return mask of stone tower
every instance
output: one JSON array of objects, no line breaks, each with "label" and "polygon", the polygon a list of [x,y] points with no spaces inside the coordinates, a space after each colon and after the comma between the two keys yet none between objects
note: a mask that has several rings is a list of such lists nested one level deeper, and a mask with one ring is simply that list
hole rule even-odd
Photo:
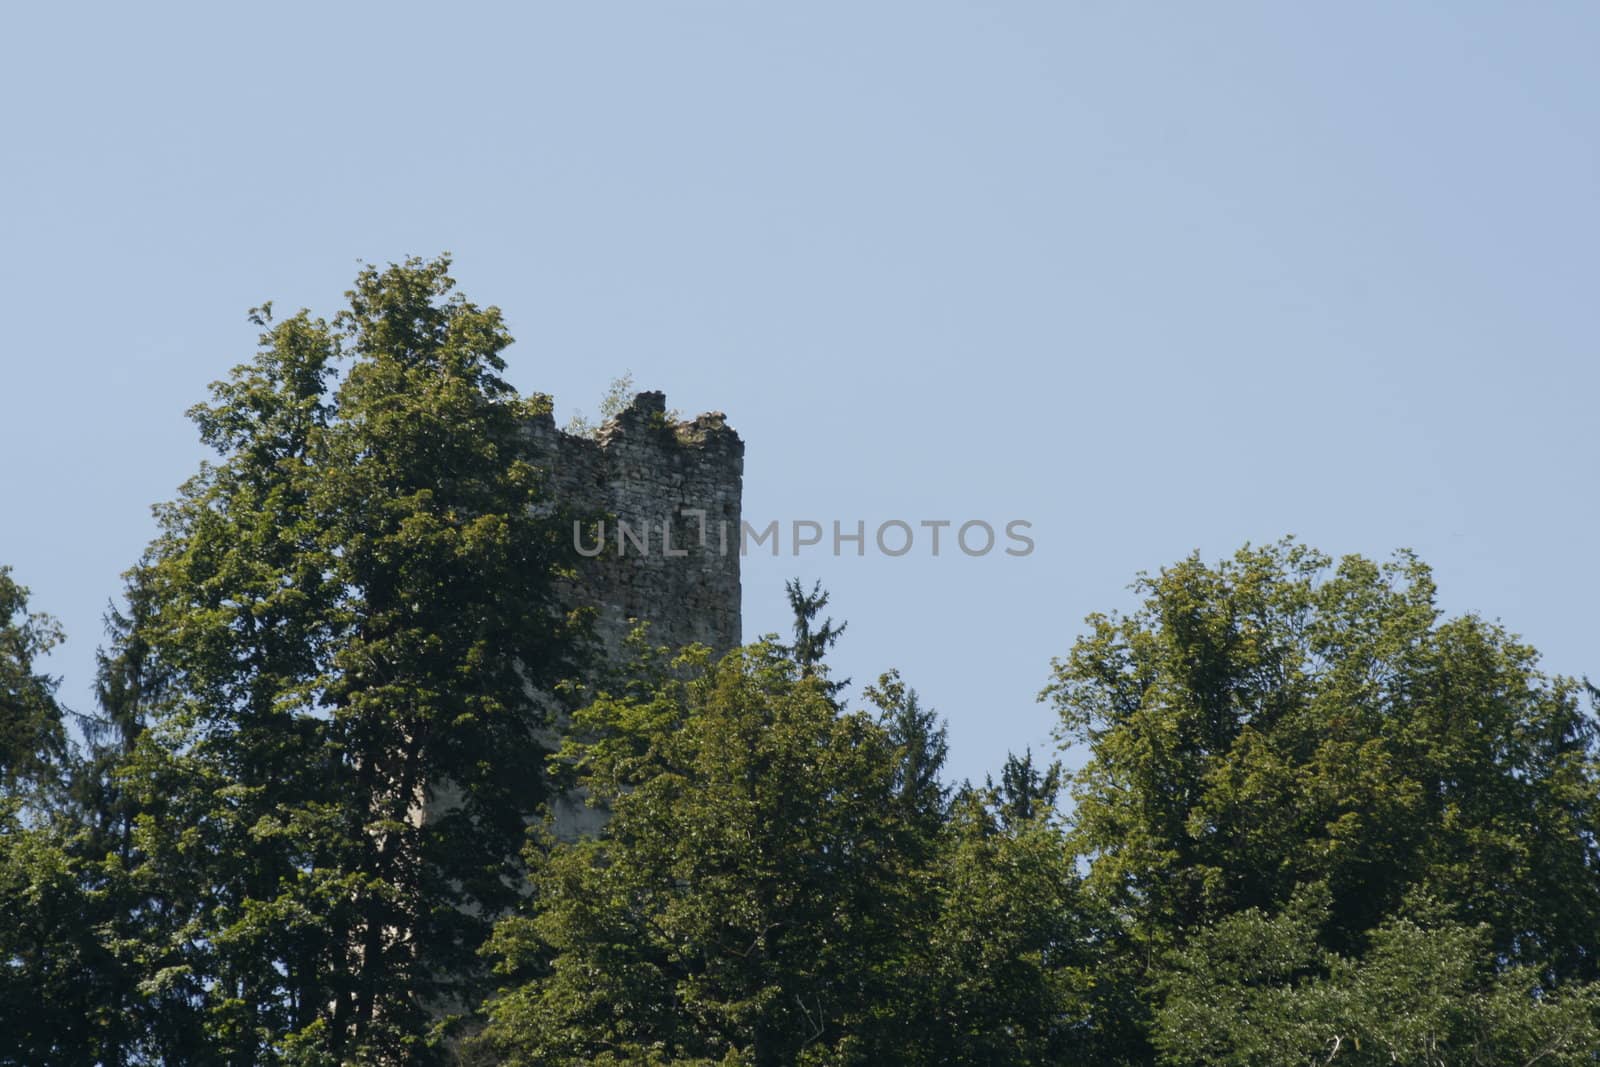
[{"label": "stone tower", "polygon": [[[669,419],[662,392],[643,392],[592,438],[562,432],[547,412],[527,426],[536,455],[551,481],[550,496],[564,510],[605,518],[572,531],[581,555],[577,577],[560,592],[570,606],[595,609],[595,630],[604,655],[621,657],[626,637],[638,622],[647,623],[650,644],[676,647],[698,642],[721,654],[741,643],[740,537],[743,443],[720,413],[703,414],[688,422]],[[599,831],[605,815],[585,805],[580,792],[553,801],[554,833],[567,840]],[[547,741],[559,745],[559,726]]]},{"label": "stone tower", "polygon": [[721,653],[741,643],[739,532],[744,445],[719,412],[684,421],[669,420],[662,392],[643,392],[590,439],[558,430],[550,413],[537,417],[527,428],[551,482],[551,496],[566,509],[605,517],[598,528],[591,523],[574,532],[583,559],[576,582],[565,591],[571,605],[596,608],[596,633],[607,650],[617,654],[634,620],[648,622],[652,644],[678,646],[700,642]]},{"label": "stone tower", "polygon": [[[555,590],[565,608],[594,608],[594,630],[602,653],[615,661],[624,654],[626,637],[638,622],[646,622],[651,645],[677,647],[698,642],[721,654],[741,643],[740,528],[744,445],[719,412],[684,421],[669,419],[662,392],[643,392],[591,438],[559,431],[548,411],[525,424],[534,461],[546,473],[552,509],[604,519],[582,522],[574,534],[581,556],[576,576]],[[550,800],[554,835],[568,841],[600,832],[606,813],[587,805],[581,788]],[[435,782],[420,792],[411,817],[419,823],[459,804],[459,794],[450,782]],[[471,1004],[436,999],[425,1006],[437,1018],[470,1010]],[[551,750],[558,749],[565,724],[558,721],[542,740]],[[555,710],[550,694],[529,695]]]}]

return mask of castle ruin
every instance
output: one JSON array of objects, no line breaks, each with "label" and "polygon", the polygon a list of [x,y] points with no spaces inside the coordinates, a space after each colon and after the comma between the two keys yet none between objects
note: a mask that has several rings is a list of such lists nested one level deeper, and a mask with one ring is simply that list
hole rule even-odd
[{"label": "castle ruin", "polygon": [[[661,392],[642,392],[592,438],[562,432],[547,411],[527,425],[535,457],[549,479],[548,496],[565,512],[598,518],[571,531],[580,553],[577,577],[560,592],[568,607],[592,609],[601,654],[616,663],[624,656],[627,636],[638,623],[645,623],[651,645],[678,647],[698,642],[721,654],[741,644],[740,527],[744,444],[721,413],[708,413],[683,422],[670,419]],[[580,793],[556,798],[552,805],[556,836],[569,839],[598,831],[605,815],[586,806]],[[559,744],[559,728],[549,739]]]}]

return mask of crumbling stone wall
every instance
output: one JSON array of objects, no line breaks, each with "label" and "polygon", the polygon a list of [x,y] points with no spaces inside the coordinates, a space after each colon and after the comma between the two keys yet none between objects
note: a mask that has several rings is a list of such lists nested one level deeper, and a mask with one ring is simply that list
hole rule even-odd
[{"label": "crumbling stone wall", "polygon": [[[536,463],[545,471],[551,511],[584,517],[577,543],[582,551],[575,579],[555,590],[566,608],[587,607],[595,610],[594,629],[602,656],[619,657],[636,622],[647,622],[650,644],[676,647],[699,642],[722,654],[741,643],[740,528],[744,444],[719,412],[684,421],[668,419],[663,393],[644,392],[591,438],[561,432],[548,411],[526,424]],[[597,834],[604,827],[606,812],[588,805],[580,788],[550,800],[553,834],[566,841]],[[411,817],[419,822],[459,804],[459,794],[450,782],[434,782],[420,792]],[[551,694],[530,692],[556,719],[542,741],[554,751],[567,727]],[[438,1018],[470,1010],[470,1005],[446,1000],[430,1002],[428,1008]]]},{"label": "crumbling stone wall", "polygon": [[577,580],[562,592],[572,605],[596,608],[596,633],[606,651],[617,655],[634,620],[647,621],[652,644],[676,646],[700,642],[721,653],[738,645],[741,639],[739,555],[738,551],[744,445],[719,412],[684,421],[669,420],[662,392],[643,392],[591,438],[561,432],[549,413],[536,418],[527,428],[550,482],[551,497],[561,509],[601,518],[575,531],[582,558]]},{"label": "crumbling stone wall", "polygon": [[[740,528],[744,445],[720,413],[703,414],[688,422],[669,419],[661,392],[644,392],[591,438],[561,432],[550,414],[540,415],[526,428],[548,479],[552,507],[584,518],[573,535],[581,555],[576,579],[558,591],[569,607],[593,607],[595,632],[602,656],[622,657],[628,633],[642,620],[651,645],[677,647],[697,642],[724,653],[741,643]],[[553,833],[565,841],[597,834],[604,824],[605,813],[587,805],[582,790],[552,799]],[[566,724],[558,719],[544,741],[557,748]]]}]

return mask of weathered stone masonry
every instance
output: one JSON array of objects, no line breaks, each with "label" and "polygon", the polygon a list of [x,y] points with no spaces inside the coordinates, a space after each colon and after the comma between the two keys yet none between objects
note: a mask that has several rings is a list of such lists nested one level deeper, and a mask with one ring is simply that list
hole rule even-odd
[{"label": "weathered stone masonry", "polygon": [[[589,523],[578,533],[578,543],[586,554],[605,544],[600,554],[580,561],[578,581],[564,592],[572,605],[596,608],[596,633],[608,654],[618,654],[634,620],[648,621],[651,644],[676,646],[699,642],[720,653],[739,645],[741,638],[739,555],[738,551],[744,445],[720,413],[703,414],[690,421],[669,421],[661,392],[638,394],[628,408],[604,424],[595,439],[560,432],[549,413],[536,418],[527,428],[551,482],[551,496],[563,509],[605,517],[599,528]],[[663,524],[670,524],[670,537],[663,537]]]},{"label": "weathered stone masonry", "polygon": [[[566,535],[575,536],[581,552],[577,579],[559,593],[569,607],[592,607],[602,654],[615,661],[624,654],[625,638],[638,622],[646,622],[651,645],[677,647],[698,642],[722,654],[741,642],[741,603],[739,541],[744,445],[719,412],[680,422],[667,418],[663,393],[648,392],[637,395],[628,408],[604,424],[594,439],[562,433],[547,413],[528,425],[536,456],[550,479],[550,498],[563,511],[604,518]],[[551,799],[553,832],[567,841],[600,832],[605,812],[588,806],[581,790]],[[558,722],[545,741],[553,748],[559,746],[565,724]]]},{"label": "weathered stone masonry", "polygon": [[[684,421],[669,420],[661,392],[644,392],[591,438],[561,432],[548,412],[526,424],[535,461],[549,477],[547,496],[558,511],[604,518],[605,550],[579,561],[577,578],[556,591],[565,608],[592,607],[600,652],[615,661],[624,654],[625,640],[637,622],[646,622],[651,645],[676,647],[699,642],[722,654],[741,643],[739,543],[744,445],[719,412]],[[552,830],[559,839],[571,840],[600,833],[606,812],[587,805],[580,789],[551,799]],[[436,782],[420,793],[412,817],[419,822],[460,802],[450,782]],[[552,749],[559,747],[565,727],[550,693],[529,695],[559,717],[542,741]],[[439,1017],[468,1010],[469,1004],[431,1002],[428,1009]],[[577,542],[587,551],[596,547],[596,529],[590,524]],[[635,538],[618,547],[618,524],[625,524]],[[671,523],[670,541],[663,541],[662,523]]]}]

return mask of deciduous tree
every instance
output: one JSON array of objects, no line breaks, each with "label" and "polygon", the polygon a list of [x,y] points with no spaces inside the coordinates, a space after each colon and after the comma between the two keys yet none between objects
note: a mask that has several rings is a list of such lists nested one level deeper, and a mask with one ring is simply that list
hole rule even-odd
[{"label": "deciduous tree", "polygon": [[1091,756],[1073,783],[1073,840],[1089,871],[1085,888],[1117,920],[1116,945],[1103,964],[1099,1018],[1119,1031],[1126,1056],[1139,1060],[1162,960],[1205,928],[1253,908],[1277,914],[1302,884],[1327,886],[1328,914],[1318,940],[1328,951],[1356,954],[1383,922],[1404,920],[1404,902],[1419,891],[1442,903],[1454,920],[1485,931],[1493,958],[1534,968],[1549,983],[1594,977],[1600,948],[1600,797],[1595,770],[1595,730],[1570,681],[1540,675],[1535,653],[1498,626],[1473,616],[1442,618],[1428,568],[1408,553],[1383,566],[1355,556],[1335,562],[1294,542],[1244,550],[1215,566],[1193,557],[1137,582],[1144,603],[1129,616],[1091,616],[1089,633],[1058,663],[1047,695],[1060,713],[1065,737],[1087,745]]}]

